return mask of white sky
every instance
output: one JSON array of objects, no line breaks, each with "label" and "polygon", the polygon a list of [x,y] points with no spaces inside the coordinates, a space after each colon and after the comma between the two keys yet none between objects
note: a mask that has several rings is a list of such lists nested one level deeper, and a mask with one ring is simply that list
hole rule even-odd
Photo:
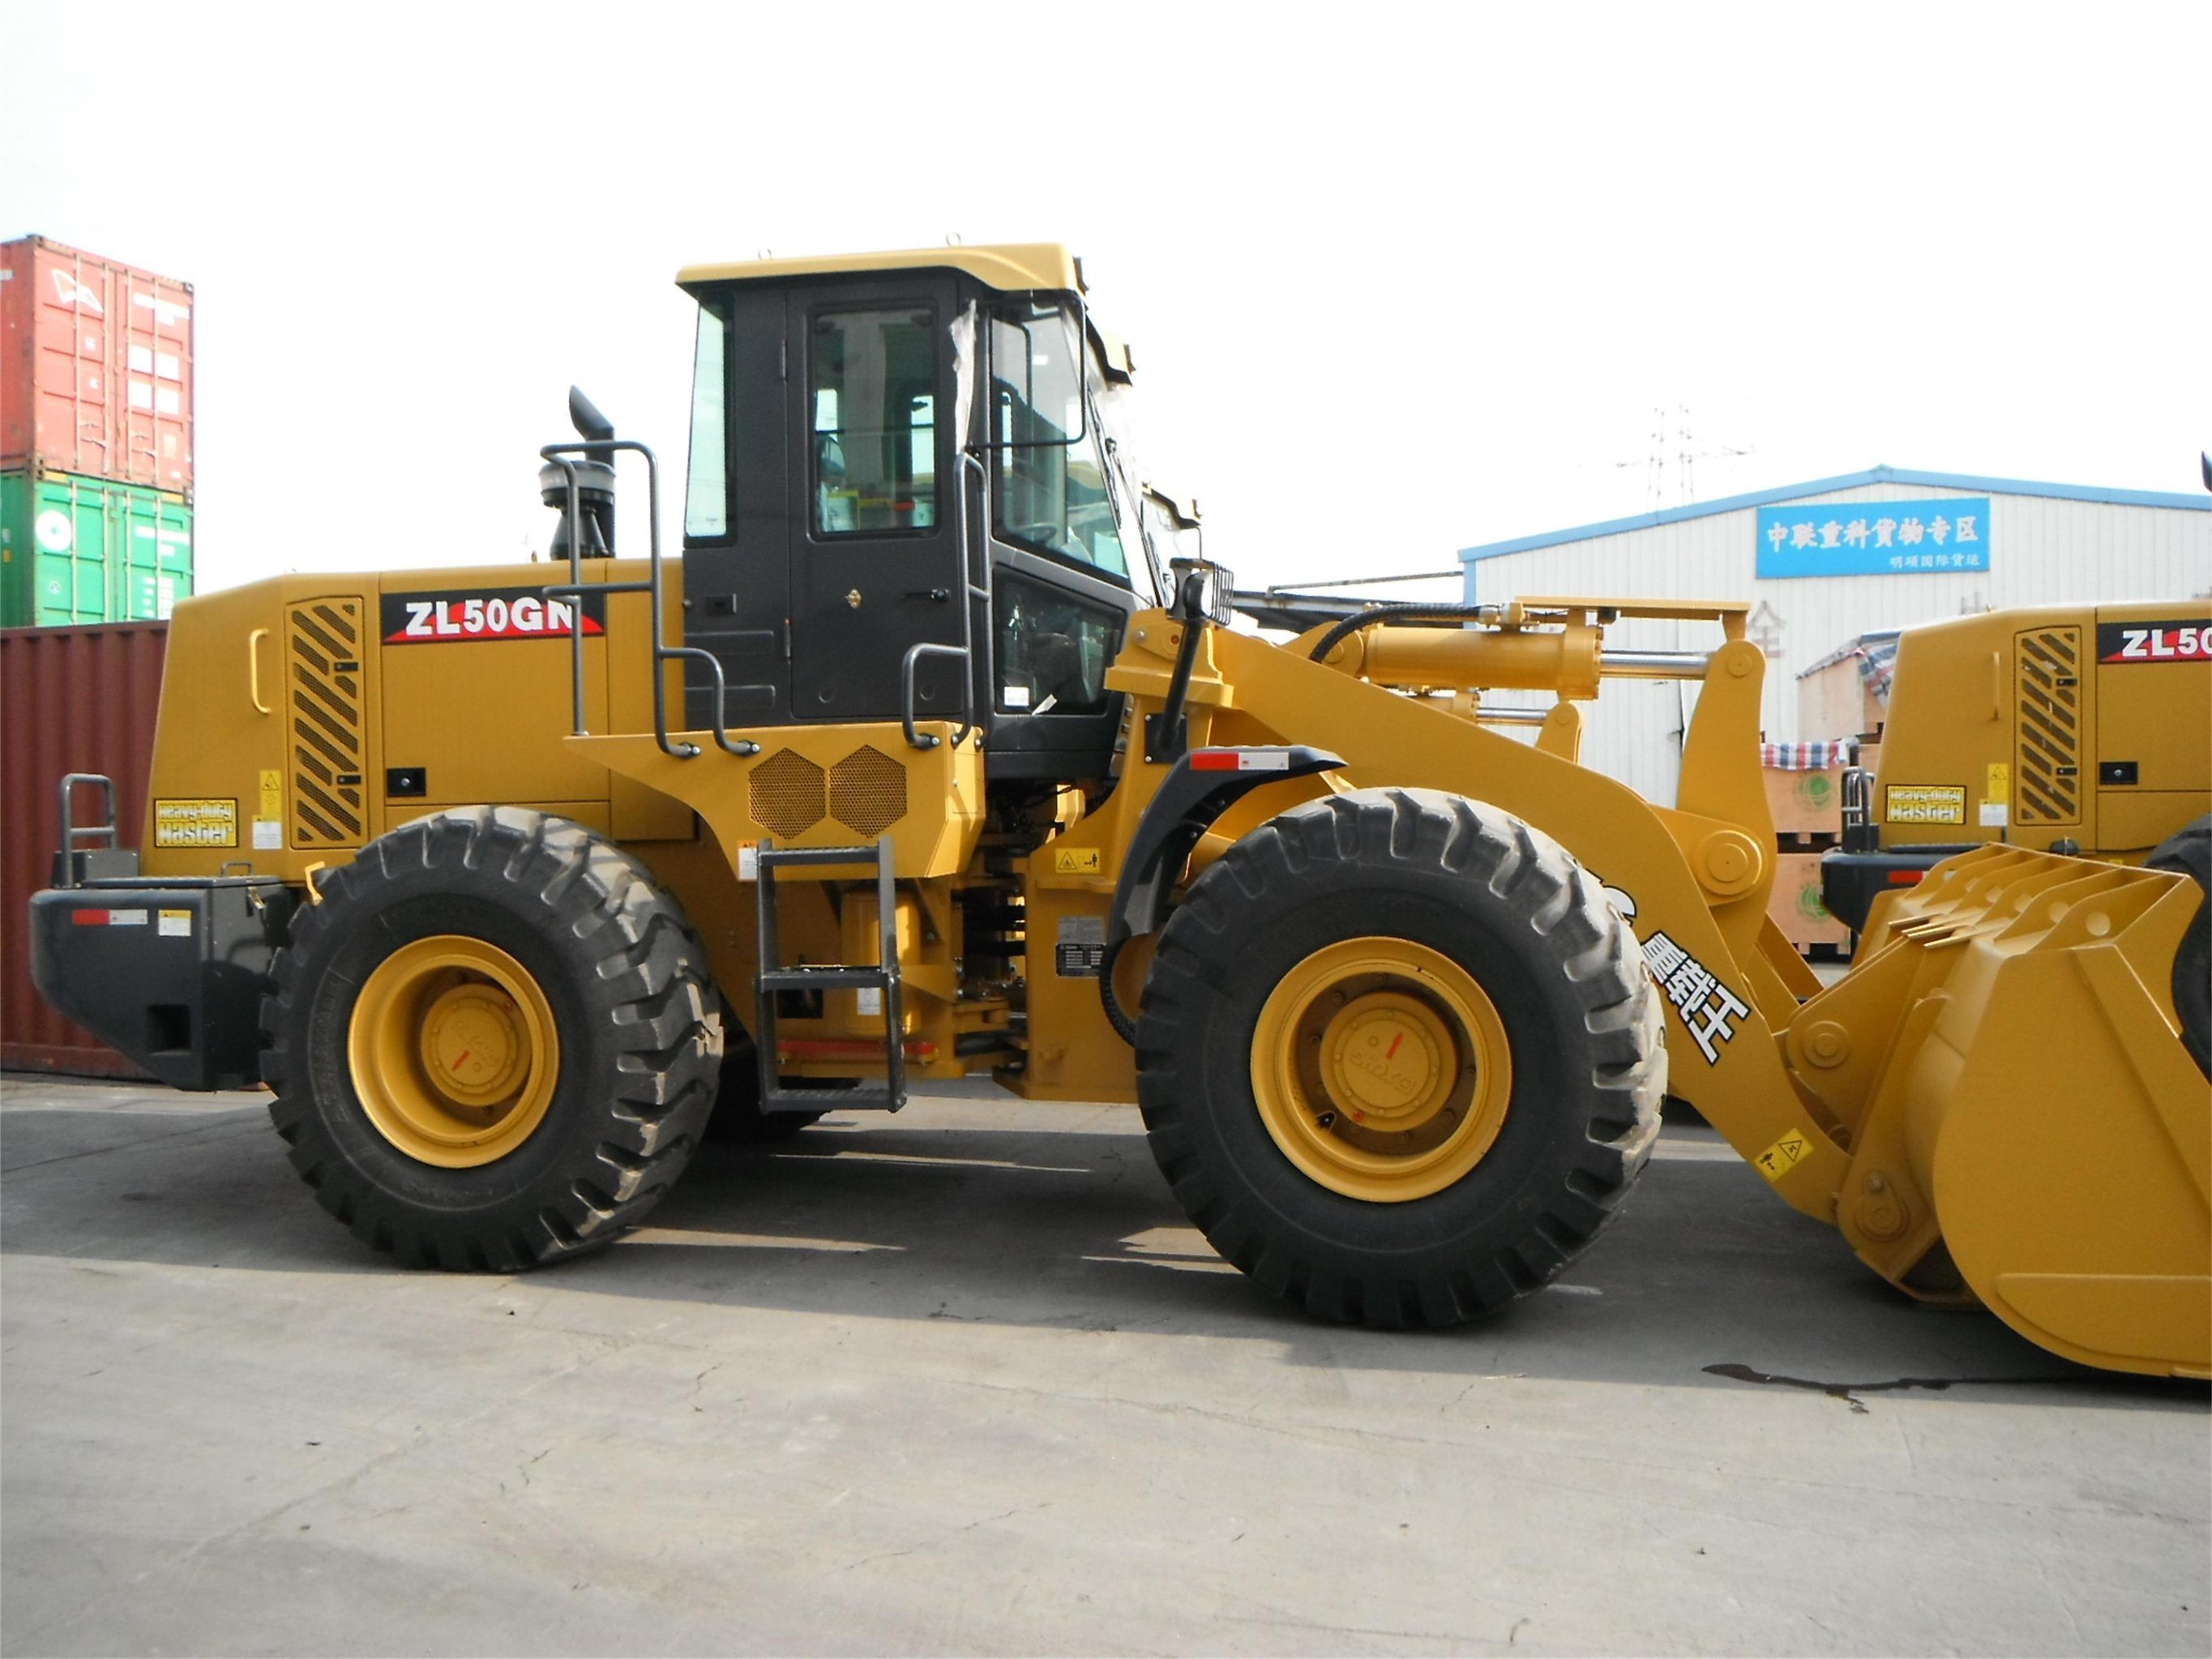
[{"label": "white sky", "polygon": [[681,471],[692,320],[672,275],[690,261],[992,240],[1062,240],[1084,257],[1097,311],[1135,350],[1148,471],[1205,507],[1208,549],[1246,584],[1451,568],[1458,547],[1644,509],[1655,408],[1667,410],[1665,505],[1679,501],[1675,409],[1687,407],[1700,497],[1890,465],[2190,492],[2212,426],[2212,231],[2205,196],[2212,7],[1770,7],[744,6],[61,6],[0,3],[0,238],[34,232],[193,282],[198,287],[198,561],[203,589],[281,571],[502,562],[545,543],[552,516],[535,501],[536,447],[564,435],[570,381]]}]

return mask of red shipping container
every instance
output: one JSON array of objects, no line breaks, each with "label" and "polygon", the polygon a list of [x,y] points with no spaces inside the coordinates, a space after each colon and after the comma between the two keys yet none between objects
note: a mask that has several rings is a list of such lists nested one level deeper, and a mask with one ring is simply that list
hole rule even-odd
[{"label": "red shipping container", "polygon": [[190,494],[193,473],[193,290],[191,284],[155,275],[33,235],[0,246],[0,470],[58,471]]},{"label": "red shipping container", "polygon": [[[148,812],[147,793],[167,629],[164,622],[0,629],[0,708],[7,725],[0,746],[0,1066],[120,1077],[145,1075],[125,1058],[50,1009],[31,982],[27,915],[31,894],[52,884],[52,854],[59,844],[58,780],[69,771],[104,773],[115,780],[121,845],[141,846]],[[82,787],[74,811],[80,823],[98,821],[99,792]]]}]

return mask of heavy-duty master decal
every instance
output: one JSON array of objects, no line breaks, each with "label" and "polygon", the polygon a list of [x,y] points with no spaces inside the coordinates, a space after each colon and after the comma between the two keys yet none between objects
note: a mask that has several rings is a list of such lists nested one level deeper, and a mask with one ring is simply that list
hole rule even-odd
[{"label": "heavy-duty master decal", "polygon": [[235,799],[155,799],[155,844],[158,847],[191,848],[236,848],[238,812]]},{"label": "heavy-duty master decal", "polygon": [[[566,599],[549,599],[540,591],[528,587],[385,594],[381,601],[381,630],[386,645],[566,638],[578,627],[578,605]],[[582,599],[580,632],[588,638],[605,635],[605,596],[592,593]]]},{"label": "heavy-duty master decal", "polygon": [[2099,623],[2097,630],[2098,659],[2101,665],[2212,660],[2212,617],[2153,620],[2137,623]]},{"label": "heavy-duty master decal", "polygon": [[1884,787],[1884,821],[1893,823],[1965,824],[1966,791],[1964,786],[1914,786],[1896,785]]},{"label": "heavy-duty master decal", "polygon": [[1726,1042],[1735,1034],[1734,1021],[1749,1013],[1749,1006],[1692,956],[1662,930],[1643,941],[1647,969],[1663,990],[1709,1064],[1717,1061],[1718,1044]]}]

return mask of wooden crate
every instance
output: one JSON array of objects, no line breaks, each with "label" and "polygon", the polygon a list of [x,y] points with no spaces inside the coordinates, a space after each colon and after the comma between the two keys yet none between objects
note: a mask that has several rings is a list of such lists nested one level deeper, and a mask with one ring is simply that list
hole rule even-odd
[{"label": "wooden crate", "polygon": [[1800,953],[1813,954],[1820,947],[1838,951],[1848,946],[1850,935],[1844,925],[1829,914],[1821,901],[1821,856],[1818,853],[1787,852],[1778,854],[1776,881],[1770,897],[1769,915]]},{"label": "wooden crate", "polygon": [[1811,844],[1833,844],[1841,835],[1842,775],[1845,767],[1840,764],[1820,769],[1794,770],[1778,768],[1761,769],[1768,802],[1778,836],[1805,841]]},{"label": "wooden crate", "polygon": [[1807,672],[1797,679],[1798,732],[1808,740],[1870,735],[1879,732],[1886,716],[1886,705],[1874,696],[1862,675],[1859,655],[1844,655]]}]

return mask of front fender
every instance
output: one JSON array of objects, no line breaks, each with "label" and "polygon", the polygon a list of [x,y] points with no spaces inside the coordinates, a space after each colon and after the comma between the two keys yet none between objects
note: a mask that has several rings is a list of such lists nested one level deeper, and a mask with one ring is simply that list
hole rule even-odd
[{"label": "front fender", "polygon": [[1174,886],[1199,839],[1231,804],[1262,785],[1340,768],[1342,757],[1326,750],[1296,744],[1199,748],[1177,759],[1146,807],[1133,831],[1109,915],[1106,938],[1109,947],[1155,931],[1164,922]]}]

